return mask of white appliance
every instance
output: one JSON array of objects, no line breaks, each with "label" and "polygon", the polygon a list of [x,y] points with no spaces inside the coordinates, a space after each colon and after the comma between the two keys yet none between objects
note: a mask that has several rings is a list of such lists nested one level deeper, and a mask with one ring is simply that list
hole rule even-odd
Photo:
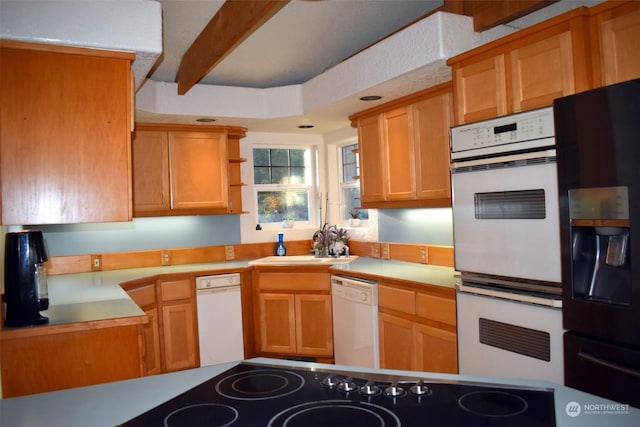
[{"label": "white appliance", "polygon": [[379,368],[378,301],[377,282],[364,279],[342,276],[331,276],[332,295],[334,345],[334,358],[336,364],[366,367]]},{"label": "white appliance", "polygon": [[459,372],[463,374],[545,379],[563,384],[562,301],[559,214],[553,111],[550,107],[451,128],[451,143],[455,269],[460,272],[460,281],[457,285]]},{"label": "white appliance", "polygon": [[200,354],[200,365],[205,366],[244,359],[244,353],[240,277],[237,273],[202,276],[196,278],[197,306]]}]

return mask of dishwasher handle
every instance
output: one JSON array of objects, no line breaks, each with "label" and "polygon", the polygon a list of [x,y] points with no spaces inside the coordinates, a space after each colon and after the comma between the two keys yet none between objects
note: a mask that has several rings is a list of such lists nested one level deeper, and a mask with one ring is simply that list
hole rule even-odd
[{"label": "dishwasher handle", "polygon": [[213,294],[217,293],[236,292],[240,292],[240,286],[234,285],[235,286],[215,287],[210,287],[196,288],[196,294],[199,295]]}]

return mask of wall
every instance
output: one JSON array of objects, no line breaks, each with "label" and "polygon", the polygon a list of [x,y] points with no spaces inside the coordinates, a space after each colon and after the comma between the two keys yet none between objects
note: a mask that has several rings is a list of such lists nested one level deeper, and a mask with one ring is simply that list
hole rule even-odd
[{"label": "wall", "polygon": [[423,209],[382,209],[378,210],[378,218],[379,240],[383,242],[408,243],[425,243],[436,245],[453,246],[453,235],[452,212],[451,208],[425,208]]},{"label": "wall", "polygon": [[118,252],[140,250],[208,246],[235,244],[240,242],[240,222],[239,215],[218,215],[216,216],[196,216],[149,218],[136,218],[132,222],[88,224],[32,226],[26,228],[42,230],[45,238],[49,256],[61,256],[79,254]]}]

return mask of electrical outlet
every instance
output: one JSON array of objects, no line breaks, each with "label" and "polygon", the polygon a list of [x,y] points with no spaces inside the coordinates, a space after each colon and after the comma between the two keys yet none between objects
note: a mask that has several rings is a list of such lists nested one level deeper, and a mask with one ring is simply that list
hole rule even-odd
[{"label": "electrical outlet", "polygon": [[102,269],[101,255],[91,255],[91,270],[94,271],[101,271]]},{"label": "electrical outlet", "polygon": [[234,246],[230,245],[226,245],[228,246],[225,246],[225,254],[226,260],[233,260],[235,257],[234,250]]},{"label": "electrical outlet", "polygon": [[380,256],[380,246],[376,244],[373,244],[371,247],[371,257],[375,258],[379,258]]},{"label": "electrical outlet", "polygon": [[170,256],[170,252],[166,250],[165,249],[162,253],[162,264],[165,265],[169,265],[171,261]]},{"label": "electrical outlet", "polygon": [[427,263],[427,256],[428,252],[427,251],[427,247],[423,247],[420,247],[420,257],[421,263]]},{"label": "electrical outlet", "polygon": [[388,259],[390,258],[389,249],[389,244],[387,243],[383,243],[381,244],[382,254],[382,258],[384,259]]}]

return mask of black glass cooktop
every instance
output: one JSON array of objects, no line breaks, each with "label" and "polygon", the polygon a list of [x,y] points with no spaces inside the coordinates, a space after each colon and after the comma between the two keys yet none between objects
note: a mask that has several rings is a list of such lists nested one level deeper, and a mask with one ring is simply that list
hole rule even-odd
[{"label": "black glass cooktop", "polygon": [[554,394],[552,389],[525,388],[466,382],[451,382],[403,378],[373,374],[318,370],[297,368],[293,369],[262,364],[243,363],[126,422],[121,426],[205,427],[245,427],[268,426],[276,427],[317,426],[348,427],[429,426],[439,427],[472,426],[491,426],[546,427],[555,426]]}]

